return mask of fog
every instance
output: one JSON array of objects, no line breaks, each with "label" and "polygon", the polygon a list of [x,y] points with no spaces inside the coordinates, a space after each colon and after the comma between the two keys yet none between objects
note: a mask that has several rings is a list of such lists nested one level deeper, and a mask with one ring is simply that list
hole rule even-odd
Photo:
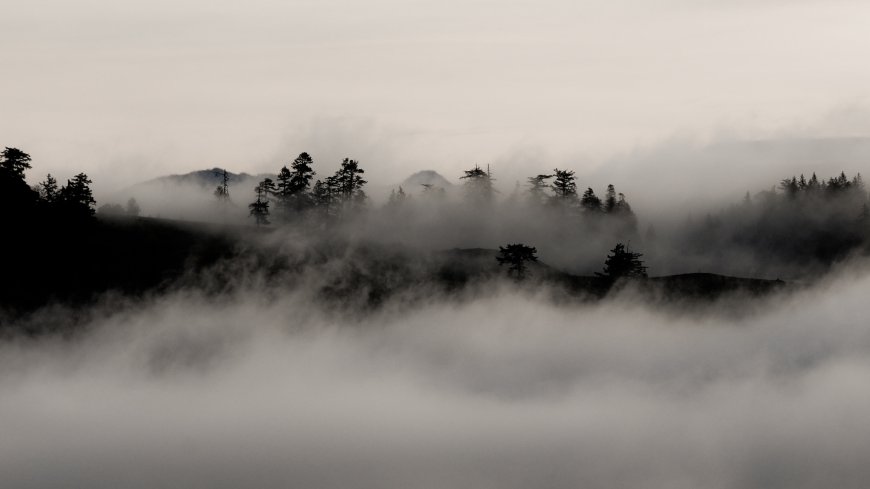
[{"label": "fog", "polygon": [[[860,262],[847,274],[792,294],[739,302],[742,314],[732,314],[733,301],[690,312],[647,307],[627,293],[598,304],[556,304],[543,292],[502,283],[474,290],[460,300],[434,297],[416,308],[403,307],[400,300],[366,315],[320,306],[302,288],[270,293],[253,284],[226,296],[208,296],[186,289],[136,302],[108,297],[90,310],[72,338],[8,338],[0,347],[0,417],[5,420],[0,445],[0,485],[7,487],[233,487],[246,486],[339,487],[721,487],[863,487],[870,474],[863,456],[870,450],[870,429],[864,421],[870,402],[866,381],[870,372],[870,334],[866,296],[870,278]],[[68,310],[48,307],[27,320],[65,322]]]},{"label": "fog", "polygon": [[[517,152],[543,148],[557,161],[544,168],[582,162],[581,172],[628,148],[643,147],[687,132],[702,135],[719,127],[760,130],[741,136],[755,140],[776,129],[815,125],[833,109],[866,106],[868,71],[859,61],[868,42],[866,3],[858,1],[669,1],[647,4],[625,1],[515,1],[509,5],[485,0],[440,2],[381,0],[361,4],[345,0],[279,2],[260,0],[243,4],[195,0],[138,2],[8,0],[0,26],[0,58],[8,68],[0,84],[0,130],[7,144],[27,150],[52,175],[81,171],[115,189],[161,175],[217,166],[255,174],[274,170],[275,159],[306,150],[323,162],[352,156],[370,167],[375,180],[428,167],[453,175],[471,163],[488,163]],[[851,135],[867,136],[867,124],[846,126]]]}]

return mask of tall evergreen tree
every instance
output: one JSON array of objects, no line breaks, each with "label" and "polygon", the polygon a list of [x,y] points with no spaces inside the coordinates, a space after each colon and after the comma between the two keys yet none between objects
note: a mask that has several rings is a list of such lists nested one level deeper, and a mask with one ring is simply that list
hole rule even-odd
[{"label": "tall evergreen tree", "polygon": [[569,205],[574,203],[577,198],[576,185],[574,171],[564,170],[559,170],[558,168],[553,170],[555,177],[552,186],[554,193],[554,198],[559,204]]},{"label": "tall evergreen tree", "polygon": [[254,217],[257,226],[270,224],[268,217],[270,213],[269,208],[269,198],[270,192],[274,192],[275,188],[271,179],[267,178],[258,184],[254,189],[257,197],[255,202],[249,204],[250,216]]},{"label": "tall evergreen tree", "polygon": [[94,207],[96,203],[90,188],[91,181],[85,173],[79,173],[73,177],[73,179],[67,181],[67,185],[62,187],[59,192],[59,199],[65,209],[72,214],[82,216],[92,216],[96,213]]},{"label": "tall evergreen tree", "polygon": [[40,197],[48,204],[53,204],[57,201],[59,189],[58,187],[57,180],[49,173],[44,181],[39,184]]},{"label": "tall evergreen tree", "polygon": [[8,174],[19,178],[23,180],[25,171],[26,170],[31,168],[31,156],[17,148],[7,147],[0,154],[0,170],[8,172]]},{"label": "tall evergreen tree", "polygon": [[221,182],[216,188],[214,192],[215,197],[217,198],[219,202],[224,203],[229,202],[230,196],[228,186],[229,180],[229,176],[228,172],[224,168],[218,173],[221,178]]},{"label": "tall evergreen tree", "polygon": [[505,247],[499,246],[499,254],[496,259],[500,265],[508,265],[508,274],[513,276],[517,280],[523,280],[528,274],[528,267],[527,263],[538,261],[536,254],[536,248],[520,244],[509,244]]},{"label": "tall evergreen tree", "polygon": [[527,178],[529,199],[534,205],[543,204],[547,198],[546,190],[552,187],[546,182],[555,175],[548,175],[540,174],[535,176]]},{"label": "tall evergreen tree", "polygon": [[340,167],[334,176],[333,185],[337,187],[338,197],[343,208],[359,208],[365,201],[366,197],[363,186],[368,182],[361,177],[364,171],[356,160],[345,158]]},{"label": "tall evergreen tree", "polygon": [[601,201],[595,194],[592,188],[587,188],[583,195],[581,199],[581,206],[585,211],[590,212],[594,212],[596,213],[601,211]]},{"label": "tall evergreen tree", "polygon": [[647,277],[647,268],[640,259],[643,254],[629,251],[622,243],[617,243],[605,261],[605,266],[602,273],[596,273],[596,275],[612,280],[622,277]]},{"label": "tall evergreen tree", "polygon": [[479,204],[488,204],[492,202],[494,195],[493,179],[489,169],[483,170],[477,165],[470,170],[464,171],[465,175],[459,178],[465,180],[464,187],[466,196],[471,202]]},{"label": "tall evergreen tree", "polygon": [[603,204],[603,208],[604,212],[609,213],[616,211],[617,201],[616,193],[614,185],[610,184],[607,187]]}]

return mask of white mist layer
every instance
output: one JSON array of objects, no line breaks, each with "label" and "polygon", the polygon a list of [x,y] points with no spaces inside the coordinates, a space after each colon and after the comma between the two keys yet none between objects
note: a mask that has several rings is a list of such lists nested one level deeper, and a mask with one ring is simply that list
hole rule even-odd
[{"label": "white mist layer", "polygon": [[484,488],[569,487],[602,488],[863,487],[870,478],[870,425],[865,421],[870,408],[870,329],[867,325],[870,279],[862,278],[803,293],[748,319],[728,320],[717,314],[673,317],[622,301],[593,306],[559,306],[510,290],[468,303],[434,303],[416,310],[353,321],[322,313],[295,295],[278,304],[264,304],[253,295],[220,302],[180,294],[110,315],[94,324],[94,333],[73,342],[10,343],[0,349],[0,487],[231,487]]}]

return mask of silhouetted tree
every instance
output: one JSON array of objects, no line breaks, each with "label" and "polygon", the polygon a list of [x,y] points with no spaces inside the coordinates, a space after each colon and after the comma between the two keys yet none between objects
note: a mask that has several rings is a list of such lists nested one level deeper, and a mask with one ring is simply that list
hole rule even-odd
[{"label": "silhouetted tree", "polygon": [[214,193],[219,202],[224,203],[228,202],[230,198],[229,189],[228,190],[229,177],[228,173],[225,169],[218,172],[221,177],[221,184],[218,185],[215,190]]},{"label": "silhouetted tree", "polygon": [[31,159],[30,155],[16,148],[6,147],[2,153],[0,153],[0,168],[10,174],[23,180],[25,171],[26,170],[31,168]]},{"label": "silhouetted tree", "polygon": [[499,254],[496,258],[500,266],[503,265],[508,265],[508,275],[513,277],[518,280],[522,280],[527,276],[528,272],[527,262],[537,262],[536,252],[536,248],[520,244],[509,244],[505,247],[499,246]]},{"label": "silhouetted tree", "polygon": [[269,209],[269,194],[275,190],[274,184],[271,179],[268,178],[259,183],[254,189],[257,197],[256,201],[248,205],[250,211],[250,215],[254,217],[257,226],[270,224],[268,217],[270,212]]},{"label": "silhouetted tree", "polygon": [[139,216],[141,210],[135,198],[131,198],[127,201],[126,208],[126,214],[130,216],[135,217]]},{"label": "silhouetted tree", "polygon": [[280,211],[285,219],[287,219],[293,207],[292,196],[292,185],[291,187],[292,173],[286,166],[283,166],[277,175],[276,180],[276,187],[277,207]]},{"label": "silhouetted tree", "polygon": [[647,277],[647,268],[640,259],[643,254],[634,252],[628,251],[622,243],[618,243],[612,250],[605,261],[605,266],[602,273],[596,273],[596,275],[613,280],[622,277]]},{"label": "silhouetted tree", "polygon": [[552,186],[554,194],[554,199],[559,203],[565,205],[571,205],[576,201],[577,197],[575,177],[573,171],[565,170],[559,170],[558,168],[553,170],[555,177]]},{"label": "silhouetted tree", "polygon": [[79,173],[73,177],[73,179],[67,181],[67,185],[62,187],[59,192],[59,200],[67,213],[78,216],[93,216],[95,212],[94,207],[96,203],[89,185],[92,183],[85,173]]},{"label": "silhouetted tree", "polygon": [[395,189],[392,190],[387,203],[388,207],[396,208],[402,206],[405,202],[408,197],[400,185],[397,192]]},{"label": "silhouetted tree", "polygon": [[539,174],[539,175],[527,178],[529,197],[530,201],[534,204],[543,204],[547,198],[546,191],[551,186],[546,182],[555,175],[547,175]]},{"label": "silhouetted tree", "polygon": [[57,180],[49,173],[44,181],[39,183],[39,190],[40,196],[47,204],[53,204],[57,201],[59,189],[58,187]]},{"label": "silhouetted tree", "polygon": [[337,192],[338,199],[343,210],[351,208],[358,208],[362,206],[367,198],[362,186],[368,182],[361,177],[364,171],[356,160],[345,158],[337,171],[333,177],[333,184]]},{"label": "silhouetted tree", "polygon": [[477,165],[470,170],[464,171],[465,175],[459,178],[465,181],[464,185],[465,189],[466,197],[473,202],[479,204],[487,204],[491,203],[494,195],[493,180],[489,168],[485,171]]},{"label": "silhouetted tree", "polygon": [[337,215],[341,196],[340,186],[336,175],[332,175],[322,181],[318,180],[315,184],[312,192],[315,204],[324,218],[332,217]]},{"label": "silhouetted tree", "polygon": [[616,210],[617,202],[616,193],[614,185],[610,184],[607,187],[603,204],[603,211],[607,213],[611,213]]},{"label": "silhouetted tree", "polygon": [[581,201],[581,206],[585,211],[590,212],[596,212],[596,213],[601,211],[601,201],[595,194],[592,188],[588,188],[583,194]]},{"label": "silhouetted tree", "polygon": [[291,212],[301,212],[315,205],[315,199],[311,191],[311,182],[316,174],[312,167],[314,161],[308,153],[302,152],[291,164],[291,170],[284,165],[278,175],[276,193],[279,208],[283,211],[284,217],[288,218]]}]

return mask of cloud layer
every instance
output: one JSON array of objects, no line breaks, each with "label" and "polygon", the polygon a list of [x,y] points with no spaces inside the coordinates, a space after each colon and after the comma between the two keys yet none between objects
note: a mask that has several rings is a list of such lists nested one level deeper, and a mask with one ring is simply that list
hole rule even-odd
[{"label": "cloud layer", "polygon": [[0,445],[0,483],[7,487],[85,486],[89,487],[246,486],[340,487],[641,487],[680,488],[861,487],[870,475],[863,456],[870,448],[870,429],[864,421],[870,402],[865,383],[870,373],[870,329],[866,328],[868,276],[844,279],[762,305],[761,311],[736,319],[715,309],[684,315],[652,311],[623,298],[595,306],[559,306],[529,293],[506,289],[461,303],[437,301],[409,312],[388,307],[374,316],[350,317],[318,310],[301,296],[289,293],[279,301],[263,301],[252,291],[218,301],[180,292],[148,303],[96,311],[88,333],[71,342],[21,341],[3,344],[0,365],[0,417],[6,421]]}]

